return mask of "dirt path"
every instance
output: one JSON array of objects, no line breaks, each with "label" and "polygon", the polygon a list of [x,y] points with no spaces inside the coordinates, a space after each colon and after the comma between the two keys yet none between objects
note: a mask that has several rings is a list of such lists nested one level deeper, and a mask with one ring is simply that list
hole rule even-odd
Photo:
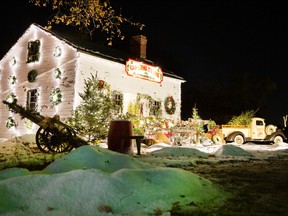
[{"label": "dirt path", "polygon": [[274,157],[269,159],[243,162],[226,162],[215,164],[201,164],[196,167],[187,167],[184,169],[204,177],[221,186],[225,190],[233,194],[233,198],[228,201],[226,205],[221,208],[215,215],[234,215],[257,216],[255,215],[263,216],[288,215],[287,207],[288,199],[288,157]]}]

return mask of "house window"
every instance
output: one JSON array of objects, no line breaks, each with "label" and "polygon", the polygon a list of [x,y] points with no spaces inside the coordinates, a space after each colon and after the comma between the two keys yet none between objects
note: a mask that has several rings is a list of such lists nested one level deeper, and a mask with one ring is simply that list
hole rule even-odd
[{"label": "house window", "polygon": [[37,102],[38,96],[37,89],[32,89],[27,91],[26,107],[29,110],[33,111],[37,111]]},{"label": "house window", "polygon": [[152,103],[150,107],[150,115],[159,116],[161,115],[161,102],[159,101],[154,100],[149,103]]},{"label": "house window", "polygon": [[115,94],[114,96],[114,100],[116,105],[121,105],[122,103],[122,95],[118,94]]},{"label": "house window", "polygon": [[115,106],[114,108],[117,112],[121,112],[122,111],[123,99],[123,95],[122,93],[117,91],[113,91],[112,94],[112,101],[113,101]]},{"label": "house window", "polygon": [[29,41],[28,44],[28,50],[27,63],[38,61],[39,61],[40,53],[40,41],[38,40],[34,40],[36,41]]}]

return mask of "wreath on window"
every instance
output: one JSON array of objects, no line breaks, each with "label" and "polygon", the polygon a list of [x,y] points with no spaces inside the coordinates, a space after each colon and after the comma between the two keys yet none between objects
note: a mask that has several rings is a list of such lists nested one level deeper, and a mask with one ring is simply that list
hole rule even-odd
[{"label": "wreath on window", "polygon": [[36,70],[31,70],[28,74],[27,78],[29,82],[34,82],[35,81],[38,74]]},{"label": "wreath on window", "polygon": [[50,101],[53,106],[56,106],[62,102],[62,94],[60,88],[57,88],[53,89],[51,94],[50,95]]},{"label": "wreath on window", "polygon": [[172,96],[168,96],[168,98],[167,96],[164,102],[165,111],[169,114],[171,115],[175,113],[176,108],[176,104],[174,98]]}]

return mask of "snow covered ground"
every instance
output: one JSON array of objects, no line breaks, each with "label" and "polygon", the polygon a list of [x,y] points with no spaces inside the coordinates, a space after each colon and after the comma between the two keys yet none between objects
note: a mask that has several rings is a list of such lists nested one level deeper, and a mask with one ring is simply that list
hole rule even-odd
[{"label": "snow covered ground", "polygon": [[[130,215],[169,215],[178,208],[184,208],[191,214],[196,211],[207,212],[214,208],[220,207],[230,195],[206,179],[182,169],[165,167],[153,164],[153,160],[163,158],[163,162],[168,162],[164,158],[187,156],[191,162],[192,158],[199,160],[207,158],[212,155],[215,160],[226,155],[246,157],[254,157],[250,152],[265,151],[269,152],[288,149],[288,143],[273,145],[257,145],[250,143],[239,146],[233,144],[225,145],[211,145],[195,144],[173,147],[163,143],[150,146],[142,146],[142,155],[128,155],[108,150],[104,144],[97,146],[83,146],[56,160],[43,169],[36,171],[31,171],[21,168],[10,168],[0,171],[0,215],[35,215],[39,216],[50,215]],[[29,158],[29,146],[35,145],[33,137],[28,135],[0,142],[0,149],[1,161],[5,161],[5,157],[10,157],[16,154],[25,156]],[[187,160],[178,160],[177,163],[187,163]],[[21,155],[18,151],[22,151]]]}]

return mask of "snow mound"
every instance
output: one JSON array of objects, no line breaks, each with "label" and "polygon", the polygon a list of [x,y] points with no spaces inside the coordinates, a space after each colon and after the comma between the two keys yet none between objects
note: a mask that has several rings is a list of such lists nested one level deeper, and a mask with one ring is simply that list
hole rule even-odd
[{"label": "snow mound", "polygon": [[106,149],[101,148],[97,146],[81,146],[62,158],[55,161],[46,167],[42,172],[49,173],[59,173],[66,172],[77,169],[98,169],[110,173],[114,172],[120,169],[137,169],[146,168],[150,166],[139,161],[136,159],[129,156],[130,155],[123,154]]},{"label": "snow mound", "polygon": [[190,148],[176,147],[166,147],[152,152],[150,155],[155,156],[163,157],[170,156],[182,156],[191,157],[204,158],[208,158],[208,153],[203,152],[197,149]]},{"label": "snow mound", "polygon": [[180,207],[191,208],[191,211],[199,208],[204,210],[208,207],[217,207],[222,206],[228,196],[228,194],[215,186],[210,181],[190,172],[181,169],[152,166],[132,158],[130,156],[91,146],[83,146],[71,152],[67,156],[57,160],[41,171],[36,171],[30,172],[24,169],[8,169],[0,172],[0,191],[1,195],[0,200],[0,215],[63,215],[108,215],[154,215],[158,212],[167,212]]},{"label": "snow mound", "polygon": [[234,145],[226,144],[227,145],[223,145],[215,152],[215,156],[254,156],[251,153],[246,151],[242,148],[238,147]]}]

